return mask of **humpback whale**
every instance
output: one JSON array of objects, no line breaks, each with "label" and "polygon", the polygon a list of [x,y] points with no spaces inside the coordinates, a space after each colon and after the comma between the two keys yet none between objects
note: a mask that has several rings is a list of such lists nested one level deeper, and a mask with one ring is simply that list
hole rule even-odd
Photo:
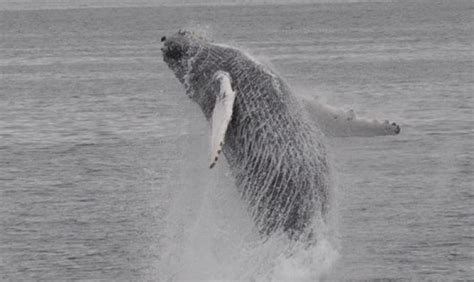
[{"label": "humpback whale", "polygon": [[[199,105],[211,127],[210,168],[215,166],[222,153],[227,160],[238,190],[261,234],[270,235],[279,232],[283,232],[293,239],[312,237],[315,218],[325,218],[330,207],[331,191],[330,187],[331,175],[326,148],[324,144],[324,132],[304,113],[305,109],[283,79],[267,66],[258,62],[245,53],[236,48],[214,43],[192,32],[181,30],[175,34],[161,37],[163,59],[185,89],[187,96]],[[338,115],[333,111],[328,116]],[[346,121],[352,120],[344,117]]]}]

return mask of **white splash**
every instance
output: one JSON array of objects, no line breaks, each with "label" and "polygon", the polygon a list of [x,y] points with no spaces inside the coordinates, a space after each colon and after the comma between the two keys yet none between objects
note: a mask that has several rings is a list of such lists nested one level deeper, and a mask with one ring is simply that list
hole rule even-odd
[{"label": "white splash", "polygon": [[207,280],[274,281],[320,281],[329,275],[332,266],[339,256],[337,242],[333,233],[333,228],[319,221],[318,225],[317,242],[309,247],[303,243],[290,240],[285,234],[276,234],[266,239],[260,236],[250,215],[236,188],[225,158],[213,171],[207,168],[208,149],[208,129],[204,120],[189,122],[188,133],[177,142],[177,147],[181,150],[178,154],[178,160],[174,169],[177,173],[169,204],[170,209],[167,220],[168,224],[164,232],[165,236],[161,241],[163,249],[158,269],[158,277],[164,281]]}]

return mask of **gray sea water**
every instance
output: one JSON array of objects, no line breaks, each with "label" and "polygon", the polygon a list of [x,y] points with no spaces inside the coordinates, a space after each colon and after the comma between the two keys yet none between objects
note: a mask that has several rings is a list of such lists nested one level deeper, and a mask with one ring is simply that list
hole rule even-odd
[{"label": "gray sea water", "polygon": [[[124,280],[234,279],[251,280],[293,279],[362,280],[382,279],[423,280],[465,280],[474,278],[474,179],[473,78],[474,4],[470,1],[399,2],[291,5],[120,8],[20,11],[0,11],[0,281],[81,279]],[[192,28],[220,42],[239,47],[273,68],[285,78],[296,94],[316,96],[333,106],[355,110],[359,115],[394,121],[401,125],[401,135],[369,138],[336,138],[326,140],[332,151],[337,201],[333,249],[321,247],[315,261],[292,261],[276,270],[272,250],[246,242],[253,223],[247,220],[224,160],[214,171],[208,170],[209,130],[199,109],[185,97],[182,87],[161,59],[160,38],[183,27]]]}]

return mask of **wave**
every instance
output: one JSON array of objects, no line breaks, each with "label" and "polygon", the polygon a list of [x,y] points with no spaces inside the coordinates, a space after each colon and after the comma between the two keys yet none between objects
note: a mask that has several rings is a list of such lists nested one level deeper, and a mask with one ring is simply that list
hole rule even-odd
[{"label": "wave", "polygon": [[159,263],[159,278],[165,281],[190,280],[210,280],[283,281],[313,281],[325,279],[339,255],[334,228],[319,220],[315,244],[309,246],[305,243],[291,240],[284,234],[276,234],[269,237],[261,237],[236,188],[227,163],[223,160],[211,171],[207,166],[209,146],[208,129],[202,117],[202,121],[193,121],[187,126],[188,130],[176,143],[176,161],[175,173],[169,187],[172,191],[168,200],[169,210],[161,242],[163,251]]}]

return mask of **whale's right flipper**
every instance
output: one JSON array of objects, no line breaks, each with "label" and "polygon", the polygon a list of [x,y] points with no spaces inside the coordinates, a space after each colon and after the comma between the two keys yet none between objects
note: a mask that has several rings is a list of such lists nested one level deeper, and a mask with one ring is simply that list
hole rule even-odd
[{"label": "whale's right flipper", "polygon": [[212,131],[211,142],[211,155],[210,168],[212,169],[215,165],[218,159],[218,156],[221,152],[224,141],[227,128],[232,116],[233,106],[235,98],[235,93],[232,89],[230,76],[227,72],[221,71],[217,71],[213,77],[219,82],[220,86],[219,92],[216,96],[216,100],[211,120],[211,127]]},{"label": "whale's right flipper", "polygon": [[371,120],[362,118],[356,116],[353,110],[345,111],[320,103],[312,98],[303,97],[304,105],[311,119],[317,123],[319,127],[327,136],[334,137],[346,137],[355,136],[366,137],[386,135],[395,135],[400,133],[400,129],[399,125],[387,121],[381,122],[375,119]]}]

